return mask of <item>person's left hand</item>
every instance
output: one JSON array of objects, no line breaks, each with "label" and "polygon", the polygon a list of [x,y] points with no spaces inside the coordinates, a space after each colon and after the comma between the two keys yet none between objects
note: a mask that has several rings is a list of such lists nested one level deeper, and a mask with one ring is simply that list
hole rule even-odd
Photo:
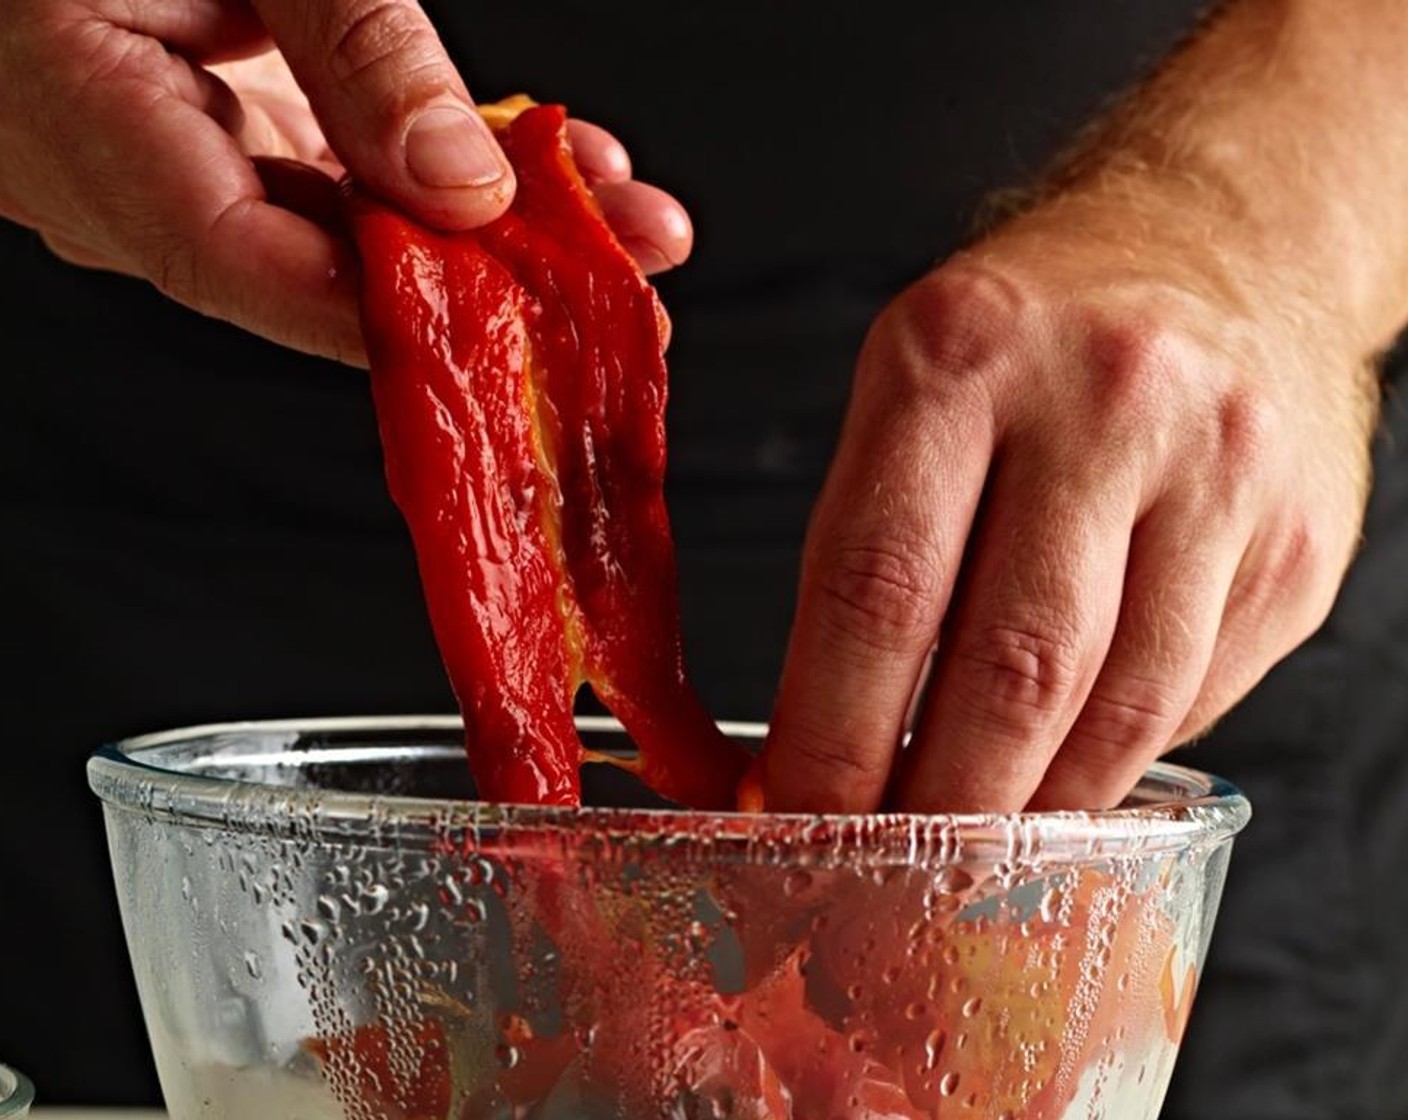
[{"label": "person's left hand", "polygon": [[[1361,356],[1268,272],[1251,291],[1226,279],[1234,237],[1214,244],[1174,209],[1123,224],[1118,216],[1033,215],[913,286],[878,319],[863,350],[840,447],[809,529],[798,610],[761,777],[769,810],[870,812],[883,804],[914,811],[1108,807],[1120,801],[1154,758],[1207,728],[1325,619],[1357,541],[1368,483],[1368,440],[1375,408],[1374,377]],[[898,749],[911,703],[936,643],[932,674],[909,749]]]}]

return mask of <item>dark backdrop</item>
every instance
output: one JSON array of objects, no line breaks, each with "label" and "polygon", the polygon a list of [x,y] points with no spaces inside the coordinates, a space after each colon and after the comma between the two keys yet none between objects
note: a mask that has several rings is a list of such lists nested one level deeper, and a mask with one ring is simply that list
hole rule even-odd
[{"label": "dark backdrop", "polygon": [[[48,258],[34,236],[0,222],[0,647],[5,764],[0,770],[0,1053],[33,1075],[46,1101],[152,1102],[156,1094],[111,893],[97,810],[87,794],[81,765],[92,745],[131,732],[225,718],[451,709],[452,705],[423,616],[410,548],[383,486],[373,419],[361,373],[288,353],[166,303],[138,282],[77,271]],[[678,540],[688,659],[706,700],[718,715],[765,718],[784,646],[801,533],[843,408],[851,363],[867,322],[888,297],[958,242],[986,191],[1020,181],[1078,124],[1172,42],[1192,18],[1192,0],[1019,0],[998,4],[605,3],[562,0],[534,5],[441,3],[436,10],[481,99],[524,89],[612,127],[631,145],[640,173],[676,191],[693,209],[699,234],[695,261],[661,285],[674,318],[670,497]],[[1239,851],[1233,887],[1171,1114],[1220,1120],[1404,1116],[1404,974],[1375,971],[1405,936],[1401,890],[1359,888],[1403,879],[1403,761],[1404,594],[1404,485],[1385,444],[1380,511],[1360,578],[1332,629],[1221,733],[1229,749],[1207,759],[1247,784],[1262,813]],[[1348,766],[1338,748],[1356,720],[1359,748]],[[1366,1022],[1397,1025],[1368,1037]]]}]

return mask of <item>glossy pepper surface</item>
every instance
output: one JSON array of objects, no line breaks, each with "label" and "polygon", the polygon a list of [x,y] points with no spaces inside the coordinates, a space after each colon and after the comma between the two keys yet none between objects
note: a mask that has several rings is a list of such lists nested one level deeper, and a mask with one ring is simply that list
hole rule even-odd
[{"label": "glossy pepper surface", "polygon": [[612,233],[571,157],[564,108],[519,102],[485,112],[518,176],[511,210],[486,228],[458,234],[437,233],[366,197],[353,196],[353,227],[363,260],[363,319],[389,486],[412,532],[433,628],[464,715],[469,756],[483,799],[576,805],[584,751],[571,719],[575,694],[587,682],[630,732],[640,754],[630,765],[650,787],[675,802],[702,808],[730,808],[747,755],[717,730],[684,676],[673,547],[664,501],[666,370],[663,354],[667,321],[653,289]]}]

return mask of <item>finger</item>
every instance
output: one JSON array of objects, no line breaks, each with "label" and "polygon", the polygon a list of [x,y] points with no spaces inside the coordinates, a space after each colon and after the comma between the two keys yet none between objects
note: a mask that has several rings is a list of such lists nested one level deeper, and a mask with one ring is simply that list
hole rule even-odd
[{"label": "finger", "polygon": [[866,372],[858,375],[856,395],[833,469],[814,513],[805,550],[799,602],[762,769],[765,803],[774,811],[873,811],[883,798],[911,696],[947,604],[992,452],[992,422],[976,408],[936,407],[934,401],[905,400],[899,381]]},{"label": "finger", "polygon": [[95,13],[114,26],[159,40],[170,49],[201,64],[253,56],[268,50],[272,45],[268,32],[253,9],[241,0],[99,0]]},{"label": "finger", "polygon": [[589,183],[621,183],[631,178],[631,162],[625,147],[608,131],[586,121],[570,119],[567,126],[574,160],[583,176]]},{"label": "finger", "polygon": [[1116,806],[1140,780],[1148,766],[1172,745],[1178,730],[1194,704],[1208,672],[1230,587],[1246,546],[1246,532],[1230,524],[1218,527],[1190,503],[1170,501],[1156,505],[1135,528],[1116,634],[1089,697],[1028,806],[1030,810],[1099,809]]},{"label": "finger", "polygon": [[433,227],[466,230],[493,220],[508,208],[514,189],[513,171],[489,129],[474,110],[470,96],[426,15],[414,0],[255,0],[255,4],[306,94],[335,154],[364,187],[399,205]]},{"label": "finger", "polygon": [[104,253],[58,234],[45,232],[40,235],[48,249],[56,256],[65,262],[82,268],[119,273],[131,276],[137,275],[134,271]]},{"label": "finger", "polygon": [[330,164],[335,158],[304,94],[298,87],[281,54],[275,50],[258,57],[209,68],[209,72],[232,89],[243,109],[243,127],[232,131],[247,154],[291,158],[307,163]]},{"label": "finger", "polygon": [[908,811],[1018,811],[1029,801],[1085,700],[1111,642],[1117,620],[1131,532],[1141,497],[1134,480],[1082,476],[1080,465],[1066,464],[1033,443],[1008,447],[992,486],[984,522],[978,533],[964,594],[941,647],[926,709],[904,763],[896,801]]},{"label": "finger", "polygon": [[252,160],[269,203],[303,217],[325,230],[347,237],[345,213],[338,181],[322,170],[297,161],[277,158],[260,157]]},{"label": "finger", "polygon": [[1197,697],[1172,739],[1177,745],[1201,735],[1257,685],[1267,672],[1320,628],[1334,604],[1339,578],[1325,578],[1327,570],[1337,577],[1348,561],[1342,557],[1318,557],[1313,533],[1303,526],[1293,524],[1264,527],[1241,559],[1222,614],[1216,646]]},{"label": "finger", "polygon": [[599,183],[592,190],[608,222],[622,243],[648,274],[662,272],[683,263],[692,249],[693,235],[692,225],[683,207],[667,193],[653,186],[633,180],[619,183]]},{"label": "finger", "polygon": [[[256,170],[230,135],[199,106],[171,92],[180,87],[196,98],[216,85],[178,78],[187,65],[173,56],[165,71],[126,89],[127,97],[114,97],[99,83],[90,83],[79,95],[78,111],[55,118],[56,142],[85,153],[88,162],[76,186],[93,227],[105,232],[102,251],[156,283],[165,293],[197,310],[223,318],[272,339],[306,351],[350,361],[362,360],[354,256],[346,242],[305,218],[271,204]],[[63,130],[75,120],[99,135],[124,137],[122,146],[85,145],[82,137],[66,137]],[[112,48],[117,56],[126,56],[120,42]]]}]

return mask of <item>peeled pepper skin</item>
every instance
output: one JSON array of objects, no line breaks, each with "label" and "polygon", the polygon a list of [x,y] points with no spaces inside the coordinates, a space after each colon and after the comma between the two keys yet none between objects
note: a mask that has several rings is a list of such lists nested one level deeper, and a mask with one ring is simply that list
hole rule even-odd
[{"label": "peeled pepper skin", "polygon": [[698,808],[731,808],[748,755],[718,731],[684,676],[673,547],[664,500],[666,375],[664,315],[653,289],[611,232],[572,160],[563,107],[515,105],[486,112],[517,174],[518,189],[510,212],[479,231],[435,233],[366,196],[353,196],[352,225],[363,259],[362,313],[390,489],[411,528],[434,631],[464,715],[469,756],[482,799],[571,805],[580,803],[579,768],[585,754],[572,722],[574,693],[586,681],[621,720],[641,752],[628,766],[663,797]]}]

